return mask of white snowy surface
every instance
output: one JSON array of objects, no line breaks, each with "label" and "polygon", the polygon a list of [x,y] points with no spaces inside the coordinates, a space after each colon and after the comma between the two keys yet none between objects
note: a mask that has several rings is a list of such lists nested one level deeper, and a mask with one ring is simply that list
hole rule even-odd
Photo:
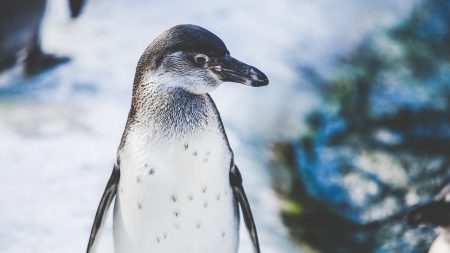
[{"label": "white snowy surface", "polygon": [[[300,63],[326,68],[333,56],[345,53],[360,41],[367,32],[391,24],[409,8],[411,1],[368,1],[349,0],[344,2],[327,0],[212,1],[200,0],[193,1],[89,0],[83,15],[77,21],[68,21],[66,1],[52,0],[49,4],[43,32],[44,45],[47,51],[73,57],[72,62],[30,80],[24,80],[15,87],[5,83],[18,75],[18,68],[0,76],[0,252],[65,252],[84,252],[97,205],[111,171],[129,108],[135,66],[140,55],[151,40],[165,29],[180,23],[194,23],[208,28],[224,40],[233,56],[259,68],[267,74],[271,82],[268,87],[254,88],[228,83],[212,94],[222,115],[252,206],[259,231],[263,253],[302,252],[290,240],[279,216],[277,197],[271,188],[267,163],[266,146],[270,140],[295,134],[302,116],[315,104],[314,95],[303,87],[296,70]],[[99,252],[112,252],[111,218],[102,237]],[[241,232],[241,253],[250,253],[253,249],[243,226]]]}]

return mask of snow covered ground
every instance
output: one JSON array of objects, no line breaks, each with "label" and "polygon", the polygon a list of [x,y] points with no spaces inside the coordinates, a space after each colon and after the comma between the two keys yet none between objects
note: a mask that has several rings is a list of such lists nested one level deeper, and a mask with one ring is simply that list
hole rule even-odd
[{"label": "snow covered ground", "polygon": [[[302,81],[296,71],[300,63],[316,67],[326,67],[334,55],[344,54],[361,40],[367,32],[390,24],[409,8],[411,0],[365,2],[350,0],[340,3],[329,0],[309,1],[305,0],[231,1],[131,0],[127,1],[105,0],[88,1],[84,14],[77,21],[68,21],[66,2],[54,0],[49,3],[43,36],[47,51],[73,57],[72,62],[55,70],[13,86],[8,83],[18,76],[18,67],[0,77],[0,252],[65,252],[83,252],[97,205],[115,160],[115,153],[122,133],[130,103],[131,89],[135,66],[140,55],[151,40],[165,29],[180,23],[194,23],[208,28],[224,40],[233,56],[257,67],[267,74],[271,82],[269,86],[257,89],[236,84],[224,84],[213,96],[221,113],[245,183],[259,230],[262,248],[265,253],[302,251],[291,242],[278,214],[278,201],[270,186],[270,178],[266,166],[266,145],[271,139],[296,133],[301,117],[315,102],[313,94],[301,85]],[[110,221],[102,239],[99,252],[111,252],[112,245]],[[244,228],[242,234],[241,253],[253,252]]]}]

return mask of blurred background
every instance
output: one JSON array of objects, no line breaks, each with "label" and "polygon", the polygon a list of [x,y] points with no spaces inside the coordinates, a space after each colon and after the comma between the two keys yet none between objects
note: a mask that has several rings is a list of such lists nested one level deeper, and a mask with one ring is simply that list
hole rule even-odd
[{"label": "blurred background", "polygon": [[[68,1],[48,0],[39,33],[44,52],[71,57],[70,61],[47,70],[25,75],[27,65],[18,62],[0,72],[0,252],[84,252],[95,211],[116,157],[116,152],[129,110],[135,66],[145,47],[161,32],[176,24],[191,23],[205,27],[223,39],[232,55],[259,68],[268,75],[271,85],[258,89],[225,82],[213,95],[221,114],[252,205],[263,252],[310,253],[425,252],[435,235],[433,228],[410,230],[403,223],[403,217],[413,205],[430,200],[450,178],[450,2],[446,0],[379,0],[375,1],[285,0],[212,2],[204,0],[185,1],[173,0],[87,0],[80,16],[71,21]],[[112,227],[110,218],[101,241],[99,252],[112,252]],[[241,253],[251,253],[252,247],[245,230],[241,229]],[[14,25],[0,15],[0,35]],[[9,0],[1,0],[0,8]]]}]

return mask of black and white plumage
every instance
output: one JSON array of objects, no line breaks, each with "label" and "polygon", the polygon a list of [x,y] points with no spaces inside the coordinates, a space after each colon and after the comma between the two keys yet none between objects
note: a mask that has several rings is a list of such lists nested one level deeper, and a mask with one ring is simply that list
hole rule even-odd
[{"label": "black and white plumage", "polygon": [[436,197],[433,201],[417,206],[410,211],[407,216],[406,219],[407,224],[413,227],[426,226],[433,226],[439,228],[439,234],[432,244],[428,252],[429,253],[450,253],[450,185],[447,185]]},{"label": "black and white plumage", "polygon": [[225,45],[217,36],[205,29],[194,25],[178,25],[164,32],[151,43],[139,60],[134,81],[132,104],[126,126],[118,152],[118,160],[104,193],[96,214],[89,241],[87,252],[92,252],[107,211],[112,201],[116,197],[114,209],[114,244],[116,253],[137,253],[144,252],[179,253],[183,252],[210,253],[237,253],[239,244],[239,205],[243,213],[245,223],[257,252],[260,252],[256,228],[238,169],[234,163],[233,156],[220,116],[212,99],[208,94],[225,81],[237,82],[252,86],[268,85],[268,79],[261,71],[231,57]]},{"label": "black and white plumage", "polygon": [[[25,64],[24,68],[26,75],[32,75],[62,63],[68,62],[69,58],[65,57],[58,57],[54,55],[45,53],[42,49],[40,39],[41,25],[46,9],[47,0],[0,0],[0,71],[6,70],[12,66],[20,59],[20,55],[22,51],[26,52]],[[69,0],[70,13],[72,18],[78,17],[82,10],[85,0]]]}]

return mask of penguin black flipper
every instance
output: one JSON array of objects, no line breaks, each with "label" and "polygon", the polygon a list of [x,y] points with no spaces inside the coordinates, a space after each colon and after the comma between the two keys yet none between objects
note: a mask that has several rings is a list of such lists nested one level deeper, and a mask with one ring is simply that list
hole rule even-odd
[{"label": "penguin black flipper", "polygon": [[90,235],[88,245],[86,252],[90,253],[92,249],[96,239],[97,235],[101,228],[106,215],[111,203],[113,200],[117,192],[117,189],[120,177],[120,170],[118,165],[114,165],[113,171],[107,184],[102,197],[98,206],[95,217],[94,222],[92,226]]},{"label": "penguin black flipper", "polygon": [[241,208],[243,214],[244,222],[249,233],[254,247],[257,253],[261,253],[259,243],[256,226],[253,217],[249,202],[248,202],[242,182],[242,177],[237,166],[232,164],[230,171],[230,183],[232,187],[234,194],[238,201]]},{"label": "penguin black flipper", "polygon": [[77,18],[80,14],[84,5],[85,1],[86,0],[69,0],[70,11],[72,19],[73,18]]}]

